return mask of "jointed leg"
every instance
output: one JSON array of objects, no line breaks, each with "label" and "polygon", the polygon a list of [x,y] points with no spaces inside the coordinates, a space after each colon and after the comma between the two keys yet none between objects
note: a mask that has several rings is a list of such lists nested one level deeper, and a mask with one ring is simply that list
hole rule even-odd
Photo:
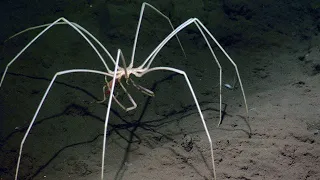
[{"label": "jointed leg", "polygon": [[104,85],[103,88],[103,99],[99,101],[96,101],[96,103],[100,104],[104,102],[105,102],[107,97],[106,96],[107,93],[106,92],[107,85]]},{"label": "jointed leg", "polygon": [[14,35],[9,38],[10,39],[18,35],[30,30],[47,27],[43,30],[34,38],[17,54],[7,65],[0,82],[0,88],[4,80],[6,73],[8,69],[15,60],[32,44],[42,35],[52,27],[55,25],[64,24],[68,25],[78,32],[87,42],[93,49],[99,57],[106,68],[108,73],[111,73],[111,71],[100,53],[90,40],[88,38],[85,34],[86,34],[92,38],[108,55],[113,62],[114,63],[115,63],[114,59],[112,57],[105,47],[89,32],[78,24],[71,22],[66,19],[62,17],[52,23],[29,28]]},{"label": "jointed leg", "polygon": [[180,74],[184,76],[185,79],[191,93],[197,108],[199,114],[205,130],[210,146],[211,155],[212,165],[213,170],[214,178],[216,180],[216,173],[214,159],[213,150],[213,146],[209,131],[208,130],[206,123],[199,104],[196,96],[187,75],[184,71],[177,69],[169,67],[156,67],[148,70],[147,70],[141,74],[140,75],[139,77],[141,77],[147,73],[154,71],[161,70],[163,70],[175,72]]},{"label": "jointed leg", "polygon": [[[73,73],[83,73],[83,72],[87,73],[91,73],[100,74],[106,76],[112,76],[110,77],[114,76],[111,74],[99,71],[86,69],[71,69],[73,70],[69,70],[61,71],[55,74],[48,87],[40,102],[36,111],[32,119],[24,136],[21,142],[20,147],[19,155],[17,164],[15,176],[15,180],[19,179],[18,178],[19,169],[22,153],[23,146],[29,134],[32,127],[39,112],[54,82],[58,76]],[[112,93],[114,88],[112,88]],[[106,121],[108,120],[107,118]]]},{"label": "jointed leg", "polygon": [[[163,17],[168,20],[169,23],[173,31],[174,29],[174,28],[172,24],[170,19],[160,11],[156,8],[149,4],[145,2],[144,2],[141,7],[139,20],[138,23],[136,32],[135,37],[134,43],[132,51],[131,61],[129,65],[129,68],[132,68],[133,66],[135,54],[136,47],[139,33],[142,19],[145,7],[145,6],[149,7]],[[186,57],[186,55],[181,43],[177,35],[175,35],[180,46],[182,50],[185,57]]]},{"label": "jointed leg", "polygon": [[[137,105],[134,100],[130,94],[123,85],[122,82],[119,82],[120,86],[121,86],[125,93],[125,95],[126,93],[129,99],[132,104],[132,106],[128,108],[123,107],[124,110],[126,111],[130,111],[136,108],[137,106]],[[122,103],[118,102],[119,105]]]},{"label": "jointed leg", "polygon": [[[159,45],[149,56],[139,68],[145,69],[149,69],[151,64],[156,56],[157,54],[168,41],[176,34],[184,28],[192,23],[192,19],[190,19],[181,25],[176,29],[166,38],[162,41]],[[218,127],[221,123],[222,117],[222,93],[221,95],[222,87],[222,68],[213,50],[211,45],[206,36],[200,27],[196,24],[200,32],[205,40],[214,59],[219,69],[219,97],[220,101],[219,106],[219,119]]]},{"label": "jointed leg", "polygon": [[[132,106],[128,108],[127,108],[119,101],[115,95],[112,95],[112,96],[114,100],[123,110],[128,111],[135,109],[137,106],[136,102],[134,100],[130,94],[123,85],[122,82],[118,81],[118,82],[126,95],[127,95],[129,99],[132,104]],[[111,97],[110,91],[111,93],[111,87],[113,87],[109,84],[111,83],[112,85],[113,81],[108,82],[106,79],[106,85],[103,86],[103,94],[104,96],[102,100],[101,101],[97,101],[97,103],[102,103],[106,101],[107,99],[106,92],[110,92],[108,93]],[[108,91],[106,91],[106,88],[108,88]]]},{"label": "jointed leg", "polygon": [[[110,81],[107,80],[107,76],[105,76],[105,83],[106,83],[103,87],[103,99],[101,101],[97,101],[96,103],[100,103],[98,104],[105,102],[107,98],[107,96],[105,95],[110,94],[111,86],[113,82],[112,80]],[[107,91],[106,89],[107,87]],[[116,98],[115,96],[114,98]]]},{"label": "jointed leg", "polygon": [[[244,90],[240,76],[237,66],[231,58],[222,47],[214,37],[204,25],[196,18],[190,18],[190,19],[186,21],[182,24],[179,26],[162,41],[146,59],[139,67],[141,69],[149,69],[152,62],[153,61],[157,54],[168,41],[179,32],[186,27],[193,23],[195,23],[195,24],[203,36],[206,41],[209,48],[219,68],[220,72],[220,119],[218,125],[220,124],[222,119],[221,115],[222,115],[221,111],[222,103],[221,89],[222,85],[222,70],[218,60],[217,59],[207,39],[202,30],[203,29],[211,38],[224,54],[230,62],[231,62],[235,69],[237,76],[241,89],[244,101],[247,117],[248,119],[248,108],[245,95]],[[252,127],[248,126],[250,132],[251,134],[251,128]]]},{"label": "jointed leg", "polygon": [[153,96],[151,97],[155,96],[154,92],[137,84],[130,78],[131,83],[141,92],[149,96]]},{"label": "jointed leg", "polygon": [[[77,28],[86,34],[90,37],[101,47],[111,60],[112,60],[113,64],[115,64],[115,60],[114,59],[109,52],[102,44],[99,40],[88,31],[84,28],[78,24],[74,22],[71,22],[62,17],[60,18],[58,18],[62,20],[63,21],[59,21],[54,24],[53,23],[45,24],[37,26],[31,27],[28,28],[15,34],[11,36],[7,39],[3,42],[5,42],[19,35],[29,31],[41,28],[44,28],[52,25],[53,24],[54,26],[57,25],[68,25],[73,28],[77,31],[79,31],[75,29]],[[107,67],[104,61],[104,64],[109,71],[108,65]],[[77,32],[82,36],[81,32]],[[91,45],[90,42],[89,44]]]},{"label": "jointed leg", "polygon": [[104,169],[105,159],[106,143],[106,139],[108,123],[110,115],[110,111],[112,100],[114,98],[112,98],[114,91],[115,86],[116,76],[118,70],[119,64],[120,54],[121,52],[119,48],[118,51],[116,61],[115,68],[113,76],[113,82],[110,91],[110,95],[108,103],[106,116],[104,128],[103,148],[102,157],[101,177],[101,180],[103,180],[104,176]]}]

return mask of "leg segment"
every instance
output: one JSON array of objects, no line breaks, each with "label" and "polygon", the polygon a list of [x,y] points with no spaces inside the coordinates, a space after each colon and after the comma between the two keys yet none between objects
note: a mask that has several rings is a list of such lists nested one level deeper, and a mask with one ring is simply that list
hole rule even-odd
[{"label": "leg segment", "polygon": [[[114,59],[109,52],[95,36],[94,36],[87,30],[78,24],[74,22],[71,22],[62,17],[59,19],[63,20],[55,23],[54,25],[68,25],[73,28],[82,36],[84,36],[75,28],[77,28],[82,31],[94,40],[104,51],[112,61],[115,65],[115,61]],[[54,23],[48,23],[50,24],[45,24],[37,26],[31,27],[28,28],[15,34],[4,41],[5,42],[6,42],[11,39],[19,35],[29,31],[41,28],[44,28],[52,25]],[[106,66],[105,62],[104,65]],[[84,38],[87,40],[85,37]],[[90,42],[89,44],[91,45]]]},{"label": "leg segment", "polygon": [[105,159],[106,143],[106,139],[108,123],[110,114],[110,110],[112,101],[112,97],[114,92],[115,83],[116,79],[116,76],[118,69],[119,62],[121,50],[119,48],[118,51],[116,61],[115,68],[113,76],[113,82],[110,91],[110,95],[108,103],[106,116],[104,128],[103,148],[102,157],[101,175],[101,180],[103,180],[104,176],[104,169]]},{"label": "leg segment", "polygon": [[[136,47],[139,33],[142,19],[144,11],[144,10],[146,6],[151,8],[152,9],[160,15],[166,19],[167,19],[173,31],[174,29],[174,28],[172,24],[170,19],[160,11],[151,5],[145,2],[144,2],[141,7],[139,21],[137,27],[134,43],[132,51],[131,61],[129,65],[129,68],[132,68],[133,66],[135,54]],[[181,43],[177,35],[175,35],[180,46],[182,50],[185,57],[186,57],[186,55]]]},{"label": "leg segment", "polygon": [[137,84],[130,78],[131,83],[135,86],[133,87],[135,87],[141,92],[149,96],[154,97],[155,96],[154,92]]},{"label": "leg segment", "polygon": [[55,25],[64,24],[66,24],[70,26],[80,34],[87,42],[93,49],[99,57],[102,62],[106,68],[108,73],[112,72],[107,65],[104,59],[100,53],[90,40],[88,38],[85,34],[86,34],[92,38],[108,55],[113,62],[115,63],[114,59],[112,57],[105,47],[90,33],[78,24],[71,22],[66,19],[62,17],[52,23],[29,28],[14,35],[9,38],[10,39],[18,35],[30,30],[47,27],[43,30],[34,38],[17,54],[7,65],[0,82],[0,88],[3,82],[7,71],[10,66],[28,47],[32,44],[42,35],[52,27]]},{"label": "leg segment", "polygon": [[[32,127],[39,112],[50,90],[54,82],[58,76],[66,74],[75,73],[84,73],[82,72],[88,73],[92,73],[99,74],[112,77],[114,75],[112,74],[111,74],[99,71],[86,69],[71,69],[73,70],[69,70],[61,71],[55,74],[48,87],[45,93],[42,98],[40,103],[32,119],[24,136],[21,142],[20,147],[19,155],[17,164],[15,176],[15,180],[19,179],[18,178],[19,168],[22,154],[23,146],[29,134]],[[108,118],[107,117],[106,122],[108,122]],[[112,89],[111,88],[113,94],[113,87]],[[110,108],[109,109],[110,111]]]},{"label": "leg segment", "polygon": [[147,70],[141,74],[140,74],[139,78],[149,72],[153,71],[162,70],[170,71],[178,73],[184,76],[185,79],[191,93],[197,108],[199,114],[205,130],[210,146],[211,156],[212,164],[214,179],[216,180],[216,173],[214,159],[213,150],[213,146],[211,138],[203,115],[199,104],[196,96],[187,75],[184,71],[177,69],[169,67],[156,67],[148,70]]},{"label": "leg segment", "polygon": [[[141,69],[149,69],[151,64],[158,53],[167,42],[174,36],[183,29],[193,23],[195,24],[203,36],[215,60],[219,68],[220,74],[220,119],[218,125],[218,127],[221,123],[222,119],[221,106],[222,108],[222,97],[221,93],[222,81],[222,70],[219,62],[213,51],[211,46],[206,37],[206,36],[203,31],[203,29],[215,43],[224,54],[234,67],[237,75],[238,81],[240,85],[244,101],[247,117],[248,120],[248,108],[246,100],[246,98],[244,90],[240,76],[237,66],[231,58],[218,42],[206,27],[196,18],[190,18],[190,19],[186,21],[182,24],[179,26],[162,41],[146,59],[139,67]],[[248,129],[249,127],[250,134],[251,132],[251,128],[249,125]]]},{"label": "leg segment", "polygon": [[[137,106],[136,102],[134,100],[130,94],[123,85],[121,81],[119,79],[118,82],[126,95],[127,95],[129,99],[132,104],[132,106],[128,108],[127,108],[117,99],[116,95],[112,95],[113,98],[116,103],[124,110],[127,112],[128,111],[130,111],[136,108]],[[110,94],[113,81],[111,80],[109,83],[106,79],[106,85],[103,86],[103,99],[101,101],[97,101],[97,103],[100,103],[98,104],[105,102],[107,99],[106,92],[106,88],[108,88],[108,92],[110,92],[107,94],[111,95],[112,94]]]},{"label": "leg segment", "polygon": [[[181,25],[176,29],[159,44],[159,45],[149,56],[139,68],[144,69],[149,69],[151,64],[156,56],[157,54],[168,41],[176,34],[186,27],[191,24],[193,19],[190,19]],[[222,87],[222,68],[213,50],[211,45],[206,36],[200,27],[196,24],[198,28],[206,42],[215,61],[219,69],[219,85],[220,83],[219,90],[219,97],[220,101],[219,106],[219,120],[218,127],[221,123],[222,119],[222,93],[221,95]]]}]

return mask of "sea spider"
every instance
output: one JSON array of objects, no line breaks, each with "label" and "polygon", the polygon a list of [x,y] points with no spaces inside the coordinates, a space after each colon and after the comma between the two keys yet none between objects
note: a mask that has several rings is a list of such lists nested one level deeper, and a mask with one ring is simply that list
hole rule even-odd
[{"label": "sea spider", "polygon": [[[155,95],[152,91],[137,84],[129,76],[141,77],[150,72],[155,71],[171,71],[183,75],[193,98],[210,144],[211,152],[211,157],[214,179],[216,179],[216,174],[213,151],[212,141],[205,121],[196,96],[186,73],[182,70],[171,67],[160,66],[158,67],[151,67],[153,61],[159,52],[172,37],[176,36],[182,50],[184,53],[184,50],[176,34],[191,24],[195,24],[197,28],[200,32],[210,50],[213,57],[219,69],[220,81],[219,80],[220,88],[220,119],[218,125],[221,123],[221,107],[222,99],[221,95],[222,75],[222,68],[207,38],[209,36],[233,65],[235,69],[237,77],[237,80],[240,85],[245,104],[246,112],[248,115],[248,110],[244,91],[237,66],[234,62],[214,37],[198,18],[190,18],[176,28],[174,28],[169,18],[162,13],[158,9],[147,3],[143,3],[141,8],[140,15],[133,46],[131,60],[128,66],[127,66],[123,55],[121,49],[118,49],[116,58],[114,59],[106,48],[89,32],[84,28],[76,23],[70,21],[63,17],[58,19],[52,23],[28,28],[10,37],[9,39],[27,31],[40,28],[45,28],[34,38],[8,63],[0,81],[0,87],[2,86],[5,76],[10,65],[32,44],[42,35],[51,28],[56,25],[68,25],[81,35],[93,49],[99,57],[106,69],[106,72],[88,69],[73,69],[57,72],[52,79],[41,100],[30,124],[21,142],[15,176],[15,180],[18,180],[18,175],[23,146],[28,135],[33,125],[42,105],[46,98],[53,84],[58,76],[74,73],[93,73],[105,76],[106,85],[103,88],[104,98],[101,102],[105,101],[107,98],[106,94],[110,94],[109,96],[104,129],[103,150],[102,155],[101,180],[104,178],[104,165],[107,129],[112,99],[123,109],[127,111],[135,109],[137,105],[130,94],[122,84],[121,79],[125,79],[125,82],[132,85],[142,92],[150,96]],[[135,53],[141,22],[145,7],[149,7],[168,20],[173,30],[150,54],[139,67],[134,67]],[[125,107],[114,95],[115,82],[118,82],[132,104],[132,107]],[[116,66],[113,71],[109,68],[105,60],[92,42],[92,40],[108,55],[111,61]],[[107,77],[112,77],[111,81],[107,81]],[[122,67],[118,66],[121,58]]]}]

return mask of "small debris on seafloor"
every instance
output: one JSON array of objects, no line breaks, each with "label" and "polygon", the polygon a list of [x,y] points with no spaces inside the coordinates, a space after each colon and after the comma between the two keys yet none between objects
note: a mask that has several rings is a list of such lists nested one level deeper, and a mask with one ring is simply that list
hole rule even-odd
[{"label": "small debris on seafloor", "polygon": [[235,87],[233,87],[229,84],[224,84],[225,87],[229,89],[233,89]]}]

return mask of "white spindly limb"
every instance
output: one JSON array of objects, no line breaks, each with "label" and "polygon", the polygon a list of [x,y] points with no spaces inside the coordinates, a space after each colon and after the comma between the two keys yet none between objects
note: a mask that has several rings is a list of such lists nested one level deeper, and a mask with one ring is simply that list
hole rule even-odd
[{"label": "white spindly limb", "polygon": [[87,69],[70,69],[72,70],[68,70],[57,72],[52,79],[40,102],[34,115],[23,138],[20,145],[19,155],[17,164],[15,176],[15,180],[19,179],[18,178],[19,168],[22,154],[23,146],[29,134],[32,127],[39,112],[50,90],[57,77],[62,75],[74,73],[90,73],[99,74],[112,77],[114,75],[105,72]]}]

